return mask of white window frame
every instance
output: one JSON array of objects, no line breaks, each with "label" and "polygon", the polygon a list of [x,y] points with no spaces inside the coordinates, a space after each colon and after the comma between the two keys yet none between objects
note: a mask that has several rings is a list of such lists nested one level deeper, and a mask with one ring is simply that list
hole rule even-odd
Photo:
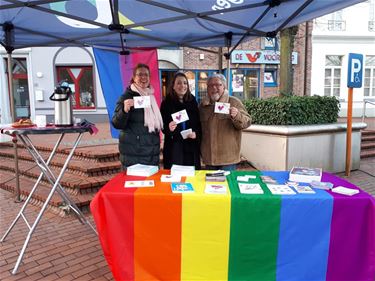
[{"label": "white window frame", "polygon": [[[341,79],[343,68],[342,69],[343,56],[341,55],[326,55],[326,57],[329,56],[336,56],[341,57],[341,64],[342,65],[338,66],[325,65],[324,72],[324,93],[323,91],[324,96],[335,96],[338,98],[340,98],[341,92],[341,87],[342,77]],[[330,79],[329,86],[326,85],[326,70],[330,70],[331,76],[330,74]],[[340,72],[338,77],[334,76],[335,70],[339,70]],[[336,79],[338,78],[339,79],[339,83],[336,85],[334,85],[334,81],[335,77]],[[338,95],[334,95],[334,89],[338,89],[339,94]],[[331,90],[330,91],[329,95],[326,95],[326,89],[328,88]]]},{"label": "white window frame", "polygon": [[[365,64],[363,75],[364,75],[363,89],[363,93],[364,97],[375,97],[375,92],[374,88],[375,88],[374,82],[375,76],[375,65],[370,65],[368,66]],[[366,87],[365,84],[365,80],[368,79],[369,79],[369,87]],[[368,77],[366,77],[366,70],[369,70],[370,72],[370,76]],[[369,89],[369,95],[365,95],[365,89]]]}]

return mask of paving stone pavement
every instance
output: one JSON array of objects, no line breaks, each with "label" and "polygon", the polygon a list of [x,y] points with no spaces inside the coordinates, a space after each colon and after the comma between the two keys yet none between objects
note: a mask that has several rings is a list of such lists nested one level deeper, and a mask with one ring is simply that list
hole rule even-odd
[{"label": "paving stone pavement", "polygon": [[[42,218],[26,250],[23,261],[20,265],[17,275],[12,275],[11,273],[23,244],[28,228],[21,219],[16,225],[5,241],[0,243],[0,280],[98,280],[114,280],[104,258],[98,238],[88,226],[80,224],[75,218],[69,216],[64,218],[47,211]],[[375,197],[375,158],[361,159],[360,170],[352,171],[349,177],[345,177],[343,172],[338,175],[355,184]],[[13,195],[6,191],[0,189],[0,236],[2,236],[21,208],[21,204],[15,203]],[[104,142],[111,142],[108,129],[103,124],[98,127],[103,127],[105,131],[90,140],[90,136],[86,136],[87,145],[84,141],[82,146],[90,145],[90,141],[97,143]],[[41,207],[30,205],[26,210],[26,217],[33,222]],[[49,142],[53,145],[53,140],[44,139],[40,141],[45,144]],[[90,213],[86,214],[90,222],[94,223]]]}]

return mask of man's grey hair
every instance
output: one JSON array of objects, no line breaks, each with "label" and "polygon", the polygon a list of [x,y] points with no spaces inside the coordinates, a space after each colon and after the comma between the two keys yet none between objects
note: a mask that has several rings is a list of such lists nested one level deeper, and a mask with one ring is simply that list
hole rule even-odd
[{"label": "man's grey hair", "polygon": [[207,86],[209,84],[212,79],[216,78],[220,79],[225,88],[227,87],[227,84],[226,79],[224,75],[219,73],[216,73],[212,75],[208,78],[207,82]]}]

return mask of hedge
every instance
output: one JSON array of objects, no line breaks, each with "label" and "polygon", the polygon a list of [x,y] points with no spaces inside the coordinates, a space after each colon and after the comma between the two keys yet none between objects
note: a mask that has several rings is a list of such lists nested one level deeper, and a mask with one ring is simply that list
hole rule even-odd
[{"label": "hedge", "polygon": [[252,118],[252,124],[269,125],[305,125],[318,124],[333,123],[337,122],[338,115],[340,108],[340,102],[336,97],[316,96],[292,96],[282,97],[278,96],[265,99],[252,99],[244,101],[245,106]]}]

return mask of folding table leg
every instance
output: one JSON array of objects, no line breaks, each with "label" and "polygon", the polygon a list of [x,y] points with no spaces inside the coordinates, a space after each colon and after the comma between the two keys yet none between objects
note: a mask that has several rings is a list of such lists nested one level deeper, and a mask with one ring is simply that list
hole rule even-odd
[{"label": "folding table leg", "polygon": [[[16,274],[19,266],[21,262],[25,251],[32,236],[35,230],[55,191],[58,190],[60,195],[63,194],[62,197],[67,204],[73,209],[75,209],[76,215],[80,217],[80,221],[82,222],[82,220],[91,227],[93,231],[97,234],[96,230],[84,216],[82,212],[78,208],[76,205],[63,190],[59,183],[70,161],[79,142],[82,137],[82,133],[80,133],[61,170],[57,179],[49,168],[48,165],[52,158],[51,155],[48,162],[46,163],[39,153],[30,140],[27,135],[19,135],[20,139],[33,157],[37,164],[41,168],[42,173],[38,179],[37,183],[33,188],[32,192],[34,192],[42,177],[42,175],[45,175],[47,179],[52,183],[52,188],[48,196],[32,226],[30,227],[26,220],[25,220],[30,230],[29,231],[17,260],[16,264],[11,274]],[[21,216],[25,219],[21,211],[17,219]],[[27,202],[30,200],[31,196],[29,195]],[[5,236],[8,234],[11,228],[7,232]],[[11,227],[16,223],[14,222]],[[61,142],[62,137],[59,141]]]},{"label": "folding table leg", "polygon": [[58,179],[48,166],[40,155],[37,150],[33,145],[31,141],[28,137],[25,137],[21,140],[26,143],[24,144],[28,146],[33,150],[30,149],[30,154],[32,154],[37,163],[39,163],[41,169],[45,171],[44,175],[45,175],[49,182],[53,185],[57,182],[57,188],[56,190],[61,197],[64,201],[74,212],[76,216],[82,224],[86,224],[97,234],[96,229],[92,225],[86,218],[78,207],[74,202],[68,195],[64,190],[60,183],[60,181],[73,155],[75,150],[77,147],[82,136],[82,132],[77,138],[65,162],[63,167],[60,172]]},{"label": "folding table leg", "polygon": [[[11,231],[14,226],[17,222],[20,217],[22,216],[28,226],[29,226],[29,224],[25,218],[23,214],[23,212],[27,206],[32,197],[32,196],[40,182],[43,176],[43,172],[41,172],[38,178],[31,191],[23,205],[16,217],[8,229],[3,236],[0,241],[1,242],[5,241],[5,240],[7,236]],[[46,163],[48,166],[53,157],[65,134],[61,134],[52,151],[48,159]]]}]

